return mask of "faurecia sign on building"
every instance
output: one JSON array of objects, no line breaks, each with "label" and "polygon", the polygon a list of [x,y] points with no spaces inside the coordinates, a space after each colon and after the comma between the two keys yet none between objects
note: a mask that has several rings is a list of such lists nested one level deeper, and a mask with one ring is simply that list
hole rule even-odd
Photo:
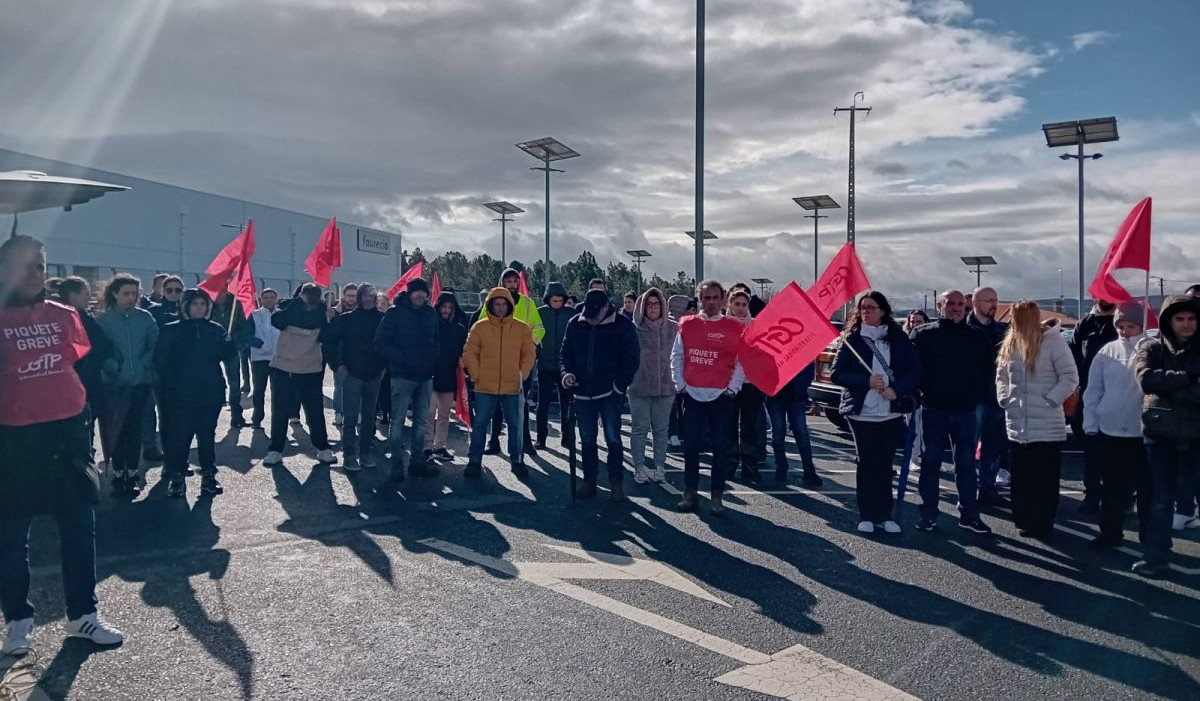
[{"label": "faurecia sign on building", "polygon": [[359,251],[383,255],[390,255],[390,247],[391,235],[359,228],[357,231],[357,246]]}]

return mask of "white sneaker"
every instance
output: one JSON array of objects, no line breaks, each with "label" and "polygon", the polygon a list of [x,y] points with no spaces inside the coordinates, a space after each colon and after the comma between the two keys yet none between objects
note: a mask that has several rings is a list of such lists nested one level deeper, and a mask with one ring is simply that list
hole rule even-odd
[{"label": "white sneaker", "polygon": [[645,484],[651,480],[650,472],[643,466],[638,466],[635,471],[634,481],[638,484]]},{"label": "white sneaker", "polygon": [[862,521],[858,523],[857,529],[859,532],[867,534],[874,533],[875,529],[875,525],[869,521]]},{"label": "white sneaker", "polygon": [[656,483],[663,483],[666,479],[665,470],[661,467],[657,467],[651,472],[650,477],[651,480]]},{"label": "white sneaker", "polygon": [[1194,516],[1176,513],[1173,516],[1172,530],[1181,531],[1187,528],[1197,527],[1200,526],[1200,519]]},{"label": "white sneaker", "polygon": [[1011,475],[1009,471],[1002,468],[998,470],[995,484],[999,487],[1007,487],[1011,486]]},{"label": "white sneaker", "polygon": [[882,525],[885,532],[893,534],[897,534],[903,532],[899,524],[892,520],[886,520]]},{"label": "white sneaker", "polygon": [[282,464],[282,456],[280,452],[276,451],[269,451],[262,461],[262,465],[267,466],[276,466]]},{"label": "white sneaker", "polygon": [[327,449],[317,452],[317,458],[318,462],[331,464],[336,462],[336,457],[331,449]]},{"label": "white sneaker", "polygon": [[678,436],[669,436],[669,446],[672,447],[677,448],[682,446],[682,442]]},{"label": "white sneaker", "polygon": [[34,619],[28,618],[14,621],[8,625],[7,632],[3,646],[0,650],[0,654],[10,655],[16,657],[20,657],[29,653],[32,648],[32,634],[34,626]]},{"label": "white sneaker", "polygon": [[125,639],[124,633],[107,622],[96,612],[68,622],[68,637],[83,638],[91,640],[94,644],[109,646],[121,644]]}]

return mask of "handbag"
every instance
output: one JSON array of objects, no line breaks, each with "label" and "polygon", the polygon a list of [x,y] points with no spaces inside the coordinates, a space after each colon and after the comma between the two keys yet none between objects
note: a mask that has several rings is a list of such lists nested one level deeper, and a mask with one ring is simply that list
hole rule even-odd
[{"label": "handbag", "polygon": [[1081,397],[1081,391],[1078,385],[1064,401],[1062,405],[1064,415],[1069,419],[1076,415],[1079,408]]},{"label": "handbag", "polygon": [[[901,395],[897,392],[897,398],[890,401],[890,408],[893,413],[908,414],[913,413],[917,409],[919,404],[915,395]],[[889,386],[895,382],[895,376],[889,364],[873,341],[865,336],[860,336],[871,351],[875,359],[879,361],[889,380]]]}]

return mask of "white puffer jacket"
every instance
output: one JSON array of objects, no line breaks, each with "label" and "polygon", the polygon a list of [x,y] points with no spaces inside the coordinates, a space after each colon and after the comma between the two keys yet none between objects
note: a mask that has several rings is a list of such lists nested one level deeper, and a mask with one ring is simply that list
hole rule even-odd
[{"label": "white puffer jacket", "polygon": [[1038,442],[1060,442],[1066,440],[1066,425],[1062,404],[1078,386],[1078,372],[1068,345],[1057,328],[1045,332],[1035,370],[1031,373],[1024,359],[1015,359],[1005,362],[998,362],[996,379],[998,403],[1005,410],[1007,434],[1010,440],[1024,444]]},{"label": "white puffer jacket", "polygon": [[1089,373],[1089,382],[1083,396],[1083,427],[1086,434],[1092,435],[1100,433],[1113,437],[1140,438],[1142,434],[1143,393],[1134,371],[1138,351],[1151,340],[1144,333],[1127,339],[1120,338],[1105,345],[1093,360]]}]

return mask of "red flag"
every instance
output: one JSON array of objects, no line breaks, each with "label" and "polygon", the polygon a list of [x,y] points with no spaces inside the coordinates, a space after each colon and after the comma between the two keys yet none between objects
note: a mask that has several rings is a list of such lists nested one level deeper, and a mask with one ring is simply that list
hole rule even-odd
[{"label": "red flag", "polygon": [[438,297],[440,296],[442,289],[439,276],[436,271],[433,276],[432,286],[431,284],[432,292],[432,297],[435,303]]},{"label": "red flag", "polygon": [[1152,203],[1151,197],[1146,197],[1133,208],[1119,229],[1100,264],[1095,278],[1087,290],[1094,298],[1116,303],[1130,301],[1134,298],[1111,274],[1118,269],[1137,269],[1149,272],[1150,264],[1151,217]]},{"label": "red flag", "polygon": [[418,261],[416,264],[409,268],[389,290],[387,295],[390,300],[394,301],[397,295],[405,291],[408,282],[418,277],[422,277],[424,265],[423,261]]},{"label": "red flag", "polygon": [[519,279],[520,283],[519,290],[519,294],[525,297],[529,297],[529,290],[527,284],[524,269],[519,274]]},{"label": "red flag", "polygon": [[457,370],[457,381],[455,411],[457,417],[469,430],[472,426],[472,423],[468,403],[466,378],[464,370],[460,364]]},{"label": "red flag", "polygon": [[205,270],[209,277],[198,287],[207,292],[213,300],[228,290],[231,275],[238,273],[244,264],[249,271],[249,263],[255,252],[256,248],[252,218],[243,231],[220,251]]},{"label": "red flag", "polygon": [[335,216],[326,225],[313,250],[305,261],[304,269],[311,277],[314,282],[322,287],[330,287],[332,271],[342,265],[342,251],[340,233]]},{"label": "red flag", "polygon": [[766,307],[750,324],[740,341],[739,357],[748,381],[770,396],[775,394],[818,356],[839,333],[828,320],[828,315],[793,281],[781,292],[773,297]]},{"label": "red flag", "polygon": [[827,319],[842,305],[852,300],[857,293],[870,288],[870,284],[852,243],[847,242],[840,250],[815,284],[808,290],[808,294]]},{"label": "red flag", "polygon": [[249,318],[255,308],[257,293],[256,284],[250,266],[250,261],[247,257],[234,275],[231,285],[235,299],[240,303],[242,312],[245,318]]}]

